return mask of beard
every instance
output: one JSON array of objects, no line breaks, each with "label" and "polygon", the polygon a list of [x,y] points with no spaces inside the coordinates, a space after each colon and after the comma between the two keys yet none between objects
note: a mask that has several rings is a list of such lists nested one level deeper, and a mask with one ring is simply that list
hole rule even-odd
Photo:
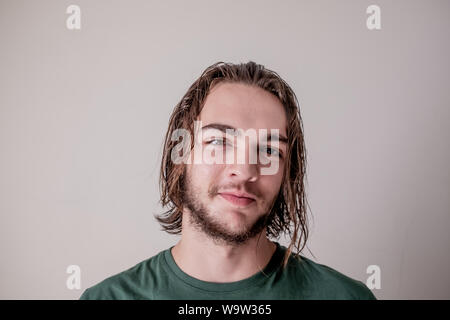
[{"label": "beard", "polygon": [[[267,213],[260,216],[258,218],[251,226],[242,225],[239,231],[232,231],[227,228],[224,222],[218,221],[207,207],[202,202],[199,197],[200,193],[195,187],[187,175],[185,175],[183,196],[182,197],[183,205],[190,211],[189,218],[190,223],[193,227],[202,232],[212,240],[216,245],[223,245],[238,246],[244,244],[261,233],[268,224],[270,214]],[[211,200],[218,195],[218,187],[212,186],[208,191],[208,198]]]}]

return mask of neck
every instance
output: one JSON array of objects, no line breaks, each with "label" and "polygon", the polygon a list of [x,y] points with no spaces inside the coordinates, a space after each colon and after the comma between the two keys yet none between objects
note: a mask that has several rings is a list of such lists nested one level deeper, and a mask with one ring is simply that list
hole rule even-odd
[{"label": "neck", "polygon": [[224,245],[218,244],[204,234],[183,225],[183,232],[180,241],[173,247],[171,252],[176,263],[186,274],[203,281],[224,283],[238,281],[250,277],[265,268],[269,262],[276,248],[276,244],[266,238],[266,228],[260,234],[244,243],[239,245]]}]

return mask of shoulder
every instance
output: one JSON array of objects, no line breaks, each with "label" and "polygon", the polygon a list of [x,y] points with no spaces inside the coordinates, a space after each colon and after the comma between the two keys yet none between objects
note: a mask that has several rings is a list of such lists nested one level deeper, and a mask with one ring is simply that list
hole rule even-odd
[{"label": "shoulder", "polygon": [[81,300],[121,300],[145,298],[149,299],[150,297],[151,291],[146,291],[144,296],[142,292],[145,287],[151,287],[156,280],[155,272],[157,272],[160,267],[164,251],[162,251],[152,257],[138,263],[132,267],[126,270],[109,277],[94,285],[86,289],[79,298]]},{"label": "shoulder", "polygon": [[315,299],[333,299],[372,300],[376,300],[376,298],[367,286],[362,282],[352,278],[326,265],[315,262],[310,259],[300,255],[296,258],[292,256],[288,265],[292,269],[293,266],[298,277],[302,279],[302,285],[310,289],[308,291],[311,297]]}]

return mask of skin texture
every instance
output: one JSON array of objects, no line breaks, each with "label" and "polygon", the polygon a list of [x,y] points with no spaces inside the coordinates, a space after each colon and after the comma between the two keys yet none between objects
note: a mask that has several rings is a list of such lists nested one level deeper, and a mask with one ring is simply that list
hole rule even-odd
[{"label": "skin texture", "polygon": [[[237,281],[250,277],[265,267],[274,253],[276,245],[266,237],[266,217],[279,192],[282,181],[287,147],[285,143],[280,142],[276,149],[282,154],[280,159],[273,148],[270,160],[278,162],[278,170],[273,174],[261,176],[261,168],[268,165],[259,162],[250,164],[248,153],[253,147],[262,156],[269,156],[266,148],[259,149],[247,140],[244,146],[247,155],[244,163],[236,162],[219,164],[195,163],[186,164],[185,173],[185,189],[181,239],[172,249],[172,254],[177,264],[185,273],[200,280],[214,282],[230,282]],[[202,127],[211,124],[221,124],[245,130],[250,129],[279,129],[280,136],[286,136],[286,118],[283,106],[276,97],[260,88],[243,84],[231,83],[219,83],[209,93],[199,117]],[[214,149],[221,148],[225,155],[229,155],[229,148],[233,148],[236,155],[238,146],[235,139],[230,145],[223,145],[220,141],[226,134],[216,129],[202,130],[202,140],[197,139],[191,157],[196,157],[200,146]],[[245,192],[254,199],[248,203],[238,204],[229,202],[223,194],[227,192]],[[211,144],[214,138],[220,138]]]}]

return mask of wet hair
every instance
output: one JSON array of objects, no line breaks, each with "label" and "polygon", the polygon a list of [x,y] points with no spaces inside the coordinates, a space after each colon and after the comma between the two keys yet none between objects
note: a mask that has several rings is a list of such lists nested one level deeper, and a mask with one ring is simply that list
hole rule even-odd
[{"label": "wet hair", "polygon": [[191,151],[194,144],[194,122],[198,117],[204,105],[207,95],[214,86],[222,82],[245,84],[261,88],[277,97],[284,107],[287,118],[287,150],[282,183],[278,194],[268,215],[266,234],[267,237],[279,238],[280,233],[285,233],[291,240],[283,260],[283,268],[287,265],[290,255],[300,259],[300,253],[306,245],[309,232],[306,206],[307,202],[305,190],[306,174],[306,152],[303,127],[299,104],[296,95],[290,87],[277,73],[266,68],[250,60],[248,63],[235,64],[222,62],[218,62],[208,67],[190,87],[181,100],[175,107],[169,121],[168,129],[165,136],[160,174],[160,190],[161,194],[160,203],[168,210],[155,217],[165,231],[171,234],[180,234],[182,229],[183,195],[185,188],[185,164],[176,164],[171,159],[171,152],[178,142],[171,139],[174,130],[182,128],[188,130],[191,134]]}]

